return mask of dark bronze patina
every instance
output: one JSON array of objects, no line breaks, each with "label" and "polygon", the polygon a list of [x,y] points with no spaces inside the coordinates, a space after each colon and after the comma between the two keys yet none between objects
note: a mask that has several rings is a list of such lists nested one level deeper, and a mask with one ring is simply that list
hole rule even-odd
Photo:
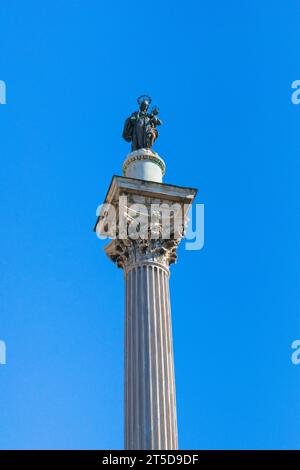
[{"label": "dark bronze patina", "polygon": [[131,116],[127,118],[125,122],[122,137],[128,142],[132,142],[132,151],[137,150],[142,148],[147,149],[151,149],[154,142],[158,136],[158,130],[155,128],[163,123],[158,117],[158,113],[159,111],[157,107],[153,107],[148,114],[148,110],[151,103],[151,99],[148,95],[143,95],[138,98],[139,110],[131,114]]}]

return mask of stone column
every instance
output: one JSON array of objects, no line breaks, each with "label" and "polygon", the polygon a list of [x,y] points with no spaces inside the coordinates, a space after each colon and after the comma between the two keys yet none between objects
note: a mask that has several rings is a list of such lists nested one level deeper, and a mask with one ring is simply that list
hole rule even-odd
[{"label": "stone column", "polygon": [[[162,183],[162,176],[165,170],[164,162],[159,156],[148,150],[140,150],[129,155],[123,166],[123,177],[114,175],[94,229],[101,237],[105,236],[112,239],[105,249],[107,256],[124,271],[126,298],[125,303],[125,377],[124,385],[125,449],[166,450],[176,450],[178,446],[174,367],[169,284],[169,266],[177,260],[176,250],[183,236],[187,213],[196,195],[196,189],[170,185]],[[143,211],[149,214],[149,231],[134,238],[129,235],[128,227],[140,224],[137,205],[143,205]],[[172,208],[170,222],[164,223],[156,215],[167,206]],[[165,226],[171,228],[170,236],[166,237],[163,230]],[[175,220],[179,222],[179,230],[175,230]],[[124,224],[126,233],[124,238]]]},{"label": "stone column", "polygon": [[178,448],[173,348],[169,286],[169,267],[155,260],[149,262],[145,259],[136,264],[129,264],[125,269],[126,306],[125,321],[125,449],[165,449],[170,450]]}]

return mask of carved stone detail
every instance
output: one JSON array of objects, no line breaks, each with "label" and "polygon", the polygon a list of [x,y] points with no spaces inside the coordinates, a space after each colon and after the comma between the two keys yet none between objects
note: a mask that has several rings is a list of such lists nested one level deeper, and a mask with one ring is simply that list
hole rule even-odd
[{"label": "carved stone detail", "polygon": [[165,162],[162,159],[157,153],[152,150],[148,149],[140,149],[132,152],[128,155],[127,155],[126,159],[123,164],[122,171],[123,171],[123,175],[126,176],[126,171],[130,164],[136,161],[147,161],[147,160],[154,163],[160,167],[162,173],[162,177],[165,174],[166,168]]},{"label": "carved stone detail", "polygon": [[[176,252],[179,244],[183,237],[188,220],[188,216],[182,212],[182,205],[178,204],[174,206],[173,201],[159,198],[148,197],[138,194],[126,193],[126,198],[127,204],[123,206],[117,204],[116,231],[114,238],[105,248],[106,253],[115,264],[126,271],[132,267],[143,264],[155,263],[168,270],[169,266],[176,262],[177,256]],[[139,209],[132,209],[133,204],[141,204],[145,207],[147,221],[145,231],[141,228],[137,219],[141,212]],[[160,209],[164,204],[173,208],[174,214],[168,218],[162,221]],[[129,235],[132,224],[139,227],[138,234],[133,231],[134,237]],[[120,220],[121,216],[123,220],[122,226],[127,225],[127,230],[121,235]],[[102,222],[105,226],[105,216]]]},{"label": "carved stone detail", "polygon": [[150,263],[156,263],[162,266],[166,269],[168,269],[169,265],[175,263],[177,258],[177,247],[182,239],[170,239],[166,240],[158,239],[142,239],[140,238],[136,240],[126,239],[119,239],[113,240],[106,248],[106,253],[117,266],[125,270],[131,267],[138,265]]}]

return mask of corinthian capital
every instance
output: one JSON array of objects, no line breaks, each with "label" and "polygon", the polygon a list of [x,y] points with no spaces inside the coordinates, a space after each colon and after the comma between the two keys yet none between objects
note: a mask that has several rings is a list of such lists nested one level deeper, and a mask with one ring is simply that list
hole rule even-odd
[{"label": "corinthian capital", "polygon": [[168,270],[169,266],[177,261],[176,249],[183,237],[187,219],[187,213],[196,193],[195,189],[124,177],[114,177],[107,195],[104,204],[99,212],[95,230],[101,238],[106,237],[113,240],[104,248],[108,256],[118,266],[126,271],[131,266],[153,263],[161,266]]},{"label": "corinthian capital", "polygon": [[146,264],[157,264],[162,266],[168,270],[170,264],[175,263],[177,258],[176,250],[182,238],[165,240],[161,238],[157,239],[145,239],[139,238],[135,240],[127,239],[116,239],[109,243],[105,248],[106,253],[113,262],[119,267],[124,269],[125,271],[131,267]]}]

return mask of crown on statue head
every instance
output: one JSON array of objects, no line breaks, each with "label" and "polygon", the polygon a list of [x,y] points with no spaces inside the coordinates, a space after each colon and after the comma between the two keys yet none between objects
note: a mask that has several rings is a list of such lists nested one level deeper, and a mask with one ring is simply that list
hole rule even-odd
[{"label": "crown on statue head", "polygon": [[148,95],[142,95],[138,97],[137,102],[140,105],[143,101],[147,101],[149,104],[150,105],[152,101],[151,97]]}]

